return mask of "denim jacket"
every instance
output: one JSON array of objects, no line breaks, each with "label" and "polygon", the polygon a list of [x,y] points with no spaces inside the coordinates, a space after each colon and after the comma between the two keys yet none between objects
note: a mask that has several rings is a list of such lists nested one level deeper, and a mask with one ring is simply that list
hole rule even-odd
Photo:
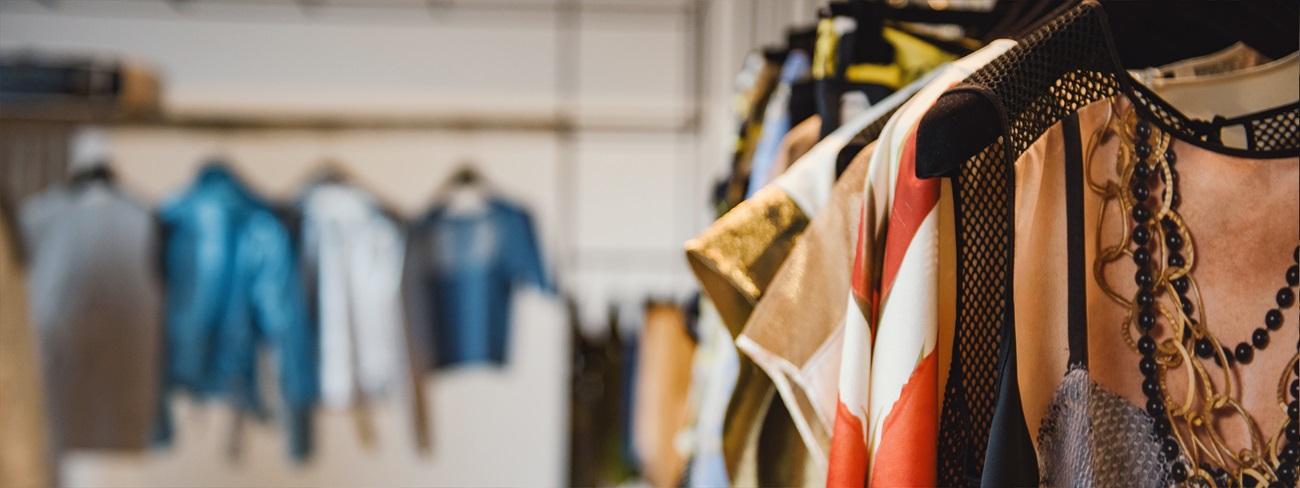
[{"label": "denim jacket", "polygon": [[[257,353],[260,346],[273,347],[286,413],[284,421],[289,433],[291,454],[301,460],[310,452],[310,410],[318,393],[314,335],[307,317],[296,268],[294,252],[288,233],[265,203],[250,193],[226,167],[215,163],[203,168],[190,188],[164,205],[160,212],[166,234],[164,263],[167,279],[166,329],[168,338],[167,379],[169,389],[184,391],[200,399],[223,397],[239,410],[265,419],[268,411],[257,384]],[[165,418],[160,440],[169,441],[170,433]]]},{"label": "denim jacket", "polygon": [[519,285],[530,284],[548,292],[554,290],[545,272],[530,215],[523,209],[498,197],[487,196],[483,211],[466,214],[451,211],[445,203],[436,206],[409,230],[404,276],[409,318],[415,327],[431,331],[433,366],[439,368],[475,364],[500,365],[505,363],[512,306],[512,293]]}]

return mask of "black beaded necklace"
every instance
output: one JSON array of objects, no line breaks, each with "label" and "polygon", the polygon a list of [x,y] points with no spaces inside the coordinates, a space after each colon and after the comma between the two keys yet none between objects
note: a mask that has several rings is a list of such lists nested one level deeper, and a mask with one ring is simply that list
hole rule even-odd
[{"label": "black beaded necklace", "polygon": [[[1134,127],[1134,154],[1137,160],[1132,169],[1129,189],[1134,203],[1130,213],[1135,225],[1129,238],[1136,247],[1132,252],[1132,258],[1137,267],[1134,277],[1138,290],[1134,297],[1137,311],[1136,323],[1142,334],[1135,345],[1142,356],[1139,368],[1144,377],[1142,389],[1147,398],[1146,410],[1154,419],[1154,431],[1161,439],[1161,453],[1170,465],[1170,475],[1178,484],[1187,481],[1193,474],[1177,440],[1170,420],[1159,375],[1161,367],[1156,359],[1157,343],[1151,333],[1157,321],[1155,307],[1156,277],[1153,273],[1151,243],[1153,210],[1149,205],[1153,172],[1151,139],[1152,129],[1146,120],[1138,120]],[[1218,355],[1209,336],[1194,339],[1195,354],[1204,359],[1212,359],[1223,368],[1223,361],[1250,364],[1256,350],[1263,351],[1270,344],[1270,332],[1280,330],[1283,324],[1282,311],[1292,306],[1296,298],[1292,288],[1300,284],[1300,245],[1293,252],[1293,264],[1286,271],[1286,285],[1278,290],[1275,297],[1277,307],[1265,313],[1264,326],[1254,329],[1249,342],[1241,341],[1233,350],[1223,347]],[[1277,462],[1271,465],[1276,478],[1268,486],[1294,486],[1300,466],[1300,422],[1297,418],[1300,380],[1290,382],[1290,401],[1287,405],[1288,420],[1284,428],[1286,443],[1277,450]],[[1158,172],[1162,185],[1161,203],[1167,200],[1170,209],[1176,210],[1180,205],[1179,176],[1175,166],[1177,157],[1170,145],[1164,152],[1164,171]],[[1185,244],[1179,224],[1166,215],[1161,220],[1168,267],[1180,269],[1187,265],[1181,252]],[[1190,317],[1195,309],[1189,296],[1190,281],[1185,274],[1169,281],[1185,316]],[[1199,471],[1211,477],[1217,486],[1232,486],[1237,482],[1222,468],[1202,463]],[[1245,486],[1256,486],[1256,478],[1242,475],[1239,481]],[[1185,344],[1193,338],[1192,327],[1184,327],[1182,340]],[[1192,326],[1200,325],[1192,318]]]}]

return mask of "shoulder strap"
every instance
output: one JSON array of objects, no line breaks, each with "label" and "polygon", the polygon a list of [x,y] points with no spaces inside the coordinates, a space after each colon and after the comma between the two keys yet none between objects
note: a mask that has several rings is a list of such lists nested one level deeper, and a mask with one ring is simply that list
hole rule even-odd
[{"label": "shoulder strap", "polygon": [[1065,146],[1065,169],[1068,283],[1068,326],[1069,366],[1088,366],[1088,323],[1086,292],[1087,262],[1085,252],[1086,234],[1085,230],[1084,203],[1083,159],[1080,129],[1077,114],[1070,114],[1062,123]]}]

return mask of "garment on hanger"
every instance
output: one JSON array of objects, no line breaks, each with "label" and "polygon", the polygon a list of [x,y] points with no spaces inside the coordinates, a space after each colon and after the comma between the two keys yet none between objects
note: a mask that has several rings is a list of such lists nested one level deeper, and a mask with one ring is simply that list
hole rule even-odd
[{"label": "garment on hanger", "polygon": [[[835,179],[836,159],[841,148],[862,131],[882,119],[926,82],[918,81],[883,100],[869,111],[850,121],[814,147],[773,183],[720,219],[702,234],[686,244],[688,261],[705,291],[714,303],[733,338],[739,334],[753,307],[806,226],[809,219],[824,207]],[[742,465],[757,467],[759,456],[767,466],[770,457],[756,452],[762,438],[752,433],[759,427],[758,420],[765,417],[782,426],[783,434],[772,434],[793,444],[789,446],[773,446],[771,455],[800,456],[805,449],[788,414],[767,416],[768,405],[774,398],[770,380],[747,358],[741,357],[738,371],[736,391],[728,408],[724,430],[724,452],[734,484],[745,484],[749,480],[735,478]],[[799,479],[775,480],[757,480],[765,484],[804,484],[802,472],[797,471]],[[803,466],[802,462],[787,460],[783,466]],[[821,470],[808,470],[818,476]],[[752,473],[754,469],[744,468],[745,473]]]},{"label": "garment on hanger", "polygon": [[651,303],[647,306],[642,331],[638,343],[636,375],[633,383],[633,430],[631,436],[644,478],[654,487],[677,487],[685,461],[677,450],[676,439],[679,431],[684,428],[688,411],[687,397],[695,345],[687,333],[685,316],[680,308],[672,304]]},{"label": "garment on hanger", "polygon": [[[291,454],[300,461],[310,453],[310,412],[318,393],[316,344],[300,288],[296,257],[287,231],[265,203],[248,190],[227,167],[217,162],[205,166],[188,189],[164,203],[160,211],[166,237],[164,247],[167,293],[166,321],[168,352],[166,377],[169,388],[203,399],[223,398],[239,411],[265,418],[269,413],[257,377],[256,358],[260,346],[271,346],[278,361],[279,388],[284,407],[283,417]],[[169,430],[159,435],[170,441]]]},{"label": "garment on hanger", "polygon": [[602,375],[604,371],[604,351],[601,343],[590,339],[583,333],[578,304],[571,299],[565,304],[568,311],[571,347],[570,370],[570,432],[568,485],[573,486],[595,486],[600,483],[597,470],[600,448],[597,418],[602,406]]},{"label": "garment on hanger", "polygon": [[763,132],[762,126],[769,102],[779,82],[785,56],[784,54],[767,53],[761,54],[755,53],[746,62],[746,71],[755,65],[760,66],[752,79],[752,83],[744,87],[735,98],[735,111],[740,120],[738,134],[730,172],[724,181],[720,200],[716,205],[719,215],[723,214],[745,199],[749,193],[748,188],[754,155]]},{"label": "garment on hanger", "polygon": [[731,336],[713,304],[706,295],[700,294],[699,299],[699,341],[692,359],[691,392],[689,396],[692,400],[686,434],[688,439],[689,459],[682,483],[689,487],[724,487],[731,486],[723,453],[722,434],[729,400],[737,379],[739,363],[738,354]]},{"label": "garment on hanger", "polygon": [[[817,94],[818,112],[823,120],[821,136],[827,136],[844,122],[853,118],[894,91],[910,84],[939,66],[955,60],[958,56],[897,28],[881,27],[878,36],[893,53],[859,52],[866,47],[856,42],[857,36],[872,34],[857,32],[860,27],[854,17],[841,15],[824,18],[819,21],[812,73]],[[884,64],[874,60],[889,59]]]},{"label": "garment on hanger", "polygon": [[[1286,387],[1295,377],[1293,335],[1276,331],[1294,320],[1295,257],[1300,235],[1300,114],[1293,59],[1270,91],[1252,87],[1268,78],[1268,69],[1206,81],[1203,92],[1173,104],[1120,69],[1100,5],[1087,0],[1026,38],[1020,45],[946,94],[935,107],[948,121],[924,119],[918,131],[918,172],[923,175],[952,174],[957,200],[958,322],[940,432],[940,484],[964,484],[975,478],[994,485],[1073,482],[1164,485],[1198,479],[1211,483],[1295,484],[1294,413],[1276,410],[1296,398]],[[973,95],[997,118],[986,141],[956,134],[951,121],[980,121],[978,112],[960,111],[961,99]],[[1205,421],[1197,431],[1186,430],[1193,413]],[[1218,114],[1209,121],[1184,114]],[[1217,377],[1233,376],[1231,388]],[[1222,401],[1229,409],[1205,408]],[[1231,144],[1234,131],[1244,145]]]},{"label": "garment on hanger", "polygon": [[834,167],[838,150],[860,132],[887,115],[925,84],[926,79],[905,88],[816,144],[772,184],[714,223],[700,235],[685,244],[687,257],[704,290],[715,304],[733,335],[739,334],[759,296],[807,223],[809,216],[814,215],[825,205],[835,180]]},{"label": "garment on hanger", "polygon": [[52,458],[49,448],[45,405],[46,401],[42,385],[42,372],[35,328],[29,323],[26,286],[20,260],[18,235],[7,206],[0,202],[0,432],[5,432],[0,438],[0,486],[25,487],[55,486],[55,479]]},{"label": "garment on hanger", "polygon": [[836,129],[846,119],[842,116],[844,85],[839,67],[841,65],[839,49],[845,36],[856,28],[856,22],[851,16],[831,16],[822,17],[818,22],[811,74],[814,80],[814,90],[818,114],[823,120],[819,138],[827,136]]},{"label": "garment on hanger", "polygon": [[824,329],[838,325],[845,306],[854,238],[850,231],[856,223],[867,162],[876,147],[869,145],[854,161],[833,188],[826,208],[814,217],[758,302],[742,333],[736,340],[736,346],[771,378],[817,467],[825,466],[835,408],[842,341],[838,339],[842,331],[831,332]]},{"label": "garment on hanger", "polygon": [[571,366],[571,423],[573,427],[570,442],[569,484],[575,486],[604,486],[625,483],[634,473],[635,469],[624,446],[631,442],[627,422],[630,390],[632,386],[625,374],[628,358],[628,344],[620,331],[619,318],[616,308],[611,310],[602,334],[592,335],[583,331],[577,304],[570,299],[568,305],[573,356]]},{"label": "garment on hanger", "polygon": [[162,295],[158,265],[158,224],[149,211],[106,177],[56,185],[31,198],[21,207],[21,225],[29,262],[28,282],[33,323],[40,339],[53,441],[56,450],[97,449],[137,451],[147,449],[158,410],[161,381],[159,366],[162,362]]},{"label": "garment on hanger", "polygon": [[780,152],[785,135],[790,131],[792,123],[803,121],[792,121],[789,111],[789,102],[793,84],[808,77],[810,62],[808,54],[800,50],[792,50],[787,56],[778,81],[762,119],[761,135],[757,143],[751,165],[750,178],[745,196],[749,198],[760,188],[772,180],[777,175],[772,173],[774,162]]},{"label": "garment on hanger", "polygon": [[307,186],[297,204],[302,216],[300,253],[319,338],[320,388],[321,401],[325,406],[335,408],[363,407],[368,402],[403,393],[412,406],[419,446],[428,447],[427,432],[422,432],[425,413],[417,396],[423,391],[418,385],[425,367],[412,346],[404,314],[401,290],[406,244],[402,225],[372,196],[356,186],[340,182],[323,182]]},{"label": "garment on hanger", "polygon": [[769,173],[770,178],[764,185],[778,177],[786,171],[792,163],[796,161],[809,151],[820,139],[820,116],[814,115],[793,126],[782,138],[781,144],[773,160]]},{"label": "garment on hanger", "polygon": [[[1242,407],[1265,441],[1264,456],[1276,453],[1286,424],[1295,425],[1276,405],[1295,402],[1295,394],[1279,394],[1278,385],[1295,379],[1293,332],[1251,333],[1256,329],[1269,330],[1261,310],[1276,310],[1286,324],[1297,320],[1294,308],[1272,300],[1280,288],[1294,290],[1295,282],[1282,279],[1285,271],[1296,266],[1292,251],[1300,244],[1300,147],[1295,141],[1300,128],[1275,124],[1276,118],[1251,115],[1275,106],[1269,98],[1290,91],[1291,103],[1281,111],[1286,118],[1300,116],[1295,77],[1300,65],[1294,56],[1277,65],[1286,81],[1267,91],[1253,88],[1261,71],[1178,83],[1175,96],[1149,95],[1154,103],[1195,102],[1171,106],[1187,115],[1211,110],[1231,118],[1242,116],[1252,129],[1222,132],[1223,144],[1199,145],[1185,133],[1160,126],[1158,117],[1144,118],[1141,102],[1119,97],[1112,106],[1099,101],[1077,110],[1077,128],[1066,122],[1051,128],[1016,160],[1016,172],[1025,183],[1015,214],[1035,217],[1016,219],[1016,251],[1073,241],[1073,233],[1045,220],[1060,211],[1058,188],[1085,185],[1078,176],[1071,177],[1069,165],[1084,164],[1098,181],[1122,182],[1126,179],[1113,168],[1129,165],[1121,150],[1151,144],[1159,152],[1152,165],[1170,164],[1178,176],[1172,190],[1180,202],[1167,217],[1181,223],[1181,228],[1164,227],[1165,270],[1182,268],[1168,262],[1176,256],[1194,256],[1188,275],[1196,292],[1155,294],[1153,308],[1179,313],[1174,320],[1197,320],[1177,326],[1159,318],[1147,334],[1135,333],[1171,348],[1179,328],[1189,329],[1190,340],[1180,343],[1190,351],[1205,343],[1205,354],[1196,359],[1211,375],[1222,371],[1209,344],[1217,343],[1240,379],[1229,392],[1222,383],[1214,388]],[[1043,481],[1088,477],[1102,484],[1114,480],[1139,479],[1177,481],[1203,463],[1212,478],[1242,480],[1232,472],[1249,467],[1257,483],[1295,484],[1295,459],[1256,464],[1210,461],[1208,453],[1191,447],[1187,436],[1171,461],[1164,453],[1171,441],[1162,423],[1182,424],[1181,417],[1158,415],[1142,388],[1141,352],[1130,350],[1115,325],[1125,323],[1129,305],[1093,299],[1108,288],[1122,297],[1136,297],[1141,273],[1131,259],[1105,260],[1105,247],[1125,242],[1105,238],[1123,232],[1127,223],[1117,219],[1080,229],[1086,237],[1076,259],[1090,270],[1100,265],[1100,274],[1070,270],[1030,255],[1016,262],[1014,282],[1040,287],[1040,294],[1030,298],[1015,287],[1016,356],[1048,359],[1031,373],[1024,365],[1017,376],[1026,425],[1037,447]],[[1252,446],[1251,436],[1226,424],[1223,412],[1213,412],[1216,434],[1236,453]],[[1117,132],[1103,134],[1091,157],[1082,157],[1082,142],[1071,148],[1071,137],[1087,139],[1106,130],[1105,118],[1126,117],[1115,125]],[[1084,222],[1094,222],[1107,199],[1081,188]],[[1249,151],[1231,155],[1233,132],[1247,140],[1265,129],[1281,138],[1243,144]],[[1086,293],[1090,297],[1084,308],[1070,302],[1046,303],[1048,299]],[[1156,143],[1126,134],[1130,125],[1149,127]],[[1055,271],[1087,276],[1087,280],[1050,280],[1040,274]],[[1054,344],[1071,350],[1068,359],[1039,353]],[[1065,165],[1046,149],[1061,143],[1056,136],[1065,140]],[[1182,379],[1188,368],[1165,365],[1169,380]],[[1183,398],[1187,387],[1166,386],[1161,389],[1172,398]],[[1085,435],[1070,424],[1073,418],[1090,422],[1093,430]],[[1069,326],[1034,329],[1022,325],[1038,320]],[[1244,102],[1243,111],[1221,111],[1231,99]],[[1201,96],[1187,96],[1200,83]],[[1185,245],[1170,244],[1175,234]],[[1142,180],[1130,174],[1130,186]],[[1247,248],[1252,258],[1238,257]]]},{"label": "garment on hanger", "polygon": [[945,210],[951,209],[939,181],[918,181],[914,176],[915,124],[945,90],[1014,46],[1014,41],[999,40],[943,68],[940,74],[897,112],[883,130],[863,183],[863,194],[850,283],[852,292],[844,318],[844,342],[830,474],[839,484],[860,478],[879,485],[935,485],[936,434],[925,429],[937,424],[939,355],[936,349],[940,329],[950,329],[951,313],[940,301],[941,282],[951,278],[952,270],[941,267],[942,243]]},{"label": "garment on hanger", "polygon": [[462,365],[484,364],[501,365],[505,364],[512,307],[512,294],[519,285],[530,284],[548,292],[553,289],[544,268],[531,217],[523,208],[500,197],[485,194],[479,208],[461,210],[444,202],[436,205],[410,229],[406,268],[404,276],[408,304],[414,327],[431,329],[433,365],[438,368]]}]

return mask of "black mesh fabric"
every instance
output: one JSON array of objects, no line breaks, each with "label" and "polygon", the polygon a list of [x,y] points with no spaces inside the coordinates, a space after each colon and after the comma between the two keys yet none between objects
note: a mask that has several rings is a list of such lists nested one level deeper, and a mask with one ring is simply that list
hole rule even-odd
[{"label": "black mesh fabric", "polygon": [[1300,146],[1300,111],[1294,110],[1280,110],[1275,113],[1270,113],[1245,121],[1248,145],[1250,148],[1267,151],[1293,149]]},{"label": "black mesh fabric", "polygon": [[851,141],[852,144],[858,144],[865,146],[878,139],[885,126],[902,105],[900,104],[889,111],[861,130]]},{"label": "black mesh fabric", "polygon": [[[950,92],[976,93],[993,104],[1004,122],[999,138],[959,166],[954,179],[957,246],[957,320],[950,373],[945,389],[939,436],[939,481],[941,486],[979,486],[996,402],[997,366],[1001,352],[999,345],[1005,330],[1014,326],[1012,288],[1014,253],[1014,161],[1052,126],[1084,106],[1121,93],[1133,101],[1136,111],[1161,129],[1197,145],[1213,146],[1223,125],[1188,119],[1132,80],[1120,67],[1101,7],[1095,1],[1087,0],[1036,30],[1016,46],[953,88]],[[1299,154],[1300,103],[1230,122],[1246,126],[1249,146],[1246,150],[1213,147],[1227,154],[1272,152],[1281,157]]]},{"label": "black mesh fabric", "polygon": [[1008,215],[1014,202],[1013,178],[1005,177],[1010,170],[1003,165],[1003,146],[999,140],[960,168],[960,174],[954,181],[954,205],[959,210],[955,223],[958,246],[958,308],[952,361],[945,391],[939,434],[939,478],[941,486],[979,486],[995,403],[998,356],[1002,320],[1010,320],[1009,300],[1010,266],[1013,250],[1013,222],[1000,217]]},{"label": "black mesh fabric", "polygon": [[952,365],[945,391],[939,443],[939,479],[942,486],[979,486],[996,399],[997,369],[1003,327],[1014,327],[1011,290],[1014,249],[1014,172],[1010,161],[1056,122],[1085,104],[1116,93],[1119,87],[1114,78],[1103,75],[1114,62],[1106,57],[1105,21],[1095,17],[1096,4],[1085,3],[1046,25],[970,77],[953,90],[978,90],[994,96],[1007,116],[1004,135],[960,167],[954,181],[958,263],[958,299]]},{"label": "black mesh fabric", "polygon": [[854,158],[868,145],[878,139],[884,127],[900,107],[896,106],[864,128],[851,139],[839,153],[836,164],[836,176],[842,175]]}]

